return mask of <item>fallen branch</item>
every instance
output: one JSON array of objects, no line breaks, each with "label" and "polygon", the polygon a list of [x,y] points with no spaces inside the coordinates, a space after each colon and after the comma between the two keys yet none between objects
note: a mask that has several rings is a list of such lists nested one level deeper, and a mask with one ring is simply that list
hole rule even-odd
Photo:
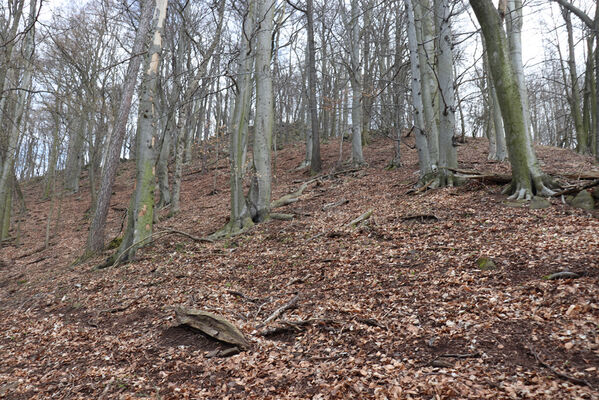
[{"label": "fallen branch", "polygon": [[411,215],[400,218],[404,221],[415,220],[419,220],[422,222],[425,220],[433,220],[438,221],[439,219],[438,217],[432,214],[418,214],[414,215]]},{"label": "fallen branch", "polygon": [[366,212],[358,217],[347,224],[345,225],[348,227],[357,227],[357,225],[369,219],[373,213],[373,209],[371,209]]},{"label": "fallen branch", "polygon": [[288,302],[276,310],[262,323],[257,326],[256,329],[260,329],[262,328],[272,321],[277,318],[281,315],[287,310],[294,307],[298,301],[301,295],[297,294]]},{"label": "fallen branch", "polygon": [[338,323],[339,321],[328,319],[314,318],[310,318],[312,319],[294,321],[284,320],[279,321],[283,326],[272,327],[274,328],[264,330],[258,333],[259,336],[271,336],[284,333],[291,332],[298,332],[303,331],[305,326],[310,325],[314,323]]},{"label": "fallen branch", "polygon": [[559,272],[553,273],[545,277],[545,279],[549,280],[566,279],[576,279],[580,277],[580,275],[574,272],[568,271],[563,271]]},{"label": "fallen branch", "polygon": [[349,200],[348,200],[344,198],[336,202],[332,203],[325,204],[322,208],[323,211],[325,211],[329,209],[332,209],[339,206],[344,205],[349,203]]},{"label": "fallen branch", "polygon": [[184,236],[198,242],[207,242],[211,243],[215,242],[211,239],[203,237],[197,237],[185,232],[172,229],[165,229],[158,231],[154,232],[147,237],[136,242],[131,245],[122,251],[115,260],[111,262],[111,257],[104,263],[94,268],[95,269],[103,269],[107,268],[111,266],[116,267],[123,257],[133,248],[142,244],[147,241],[146,245],[155,239],[167,236],[171,234],[176,234]]},{"label": "fallen branch", "polygon": [[328,179],[347,174],[359,171],[363,168],[352,168],[350,169],[338,171],[334,171],[330,173],[317,176],[305,182],[300,180],[296,181],[293,181],[293,183],[299,183],[303,182],[309,184],[316,181],[323,179]]},{"label": "fallen branch", "polygon": [[450,171],[455,173],[460,174],[459,177],[465,179],[472,179],[484,181],[493,183],[502,184],[506,184],[512,182],[512,176],[507,174],[503,174],[483,173],[477,171],[471,170],[467,170],[452,168],[441,167],[442,169],[446,169]]},{"label": "fallen branch", "polygon": [[541,359],[539,355],[532,349],[532,346],[529,346],[529,350],[536,360],[542,367],[546,368],[559,378],[563,379],[575,384],[588,387],[594,389],[592,385],[587,381],[583,379],[576,378],[561,372],[555,369]]},{"label": "fallen branch", "polygon": [[280,207],[297,202],[310,182],[310,181],[302,184],[299,189],[294,192],[288,194],[275,201],[271,202],[271,209],[279,208]]},{"label": "fallen branch", "polygon": [[559,174],[562,176],[566,178],[580,180],[599,180],[599,172],[589,171],[586,171],[575,174]]},{"label": "fallen branch", "polygon": [[275,220],[288,221],[293,220],[294,216],[293,214],[277,213],[270,213],[270,218]]},{"label": "fallen branch", "polygon": [[570,194],[577,193],[581,191],[595,186],[599,186],[599,179],[586,183],[582,185],[575,186],[558,192],[552,195],[552,197],[557,197]]},{"label": "fallen branch", "polygon": [[460,359],[473,358],[477,358],[481,357],[481,353],[476,352],[476,353],[456,354],[443,354],[438,356],[438,358],[456,358]]},{"label": "fallen branch", "polygon": [[232,290],[228,290],[227,292],[232,295],[243,299],[253,303],[257,303],[258,302],[262,300],[258,298],[253,298],[245,295],[242,293],[238,291]]}]

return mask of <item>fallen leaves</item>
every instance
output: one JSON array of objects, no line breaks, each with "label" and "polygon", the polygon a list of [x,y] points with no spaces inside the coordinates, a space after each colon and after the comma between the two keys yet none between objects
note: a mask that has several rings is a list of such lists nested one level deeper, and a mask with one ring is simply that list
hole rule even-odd
[{"label": "fallen leaves", "polygon": [[[139,253],[140,260],[121,268],[92,273],[87,265],[69,266],[85,239],[82,203],[89,194],[84,179],[84,194],[65,197],[63,231],[56,239],[57,245],[41,254],[31,253],[41,234],[35,222],[46,214],[47,203],[39,202],[39,188],[23,186],[32,215],[22,228],[28,247],[1,249],[9,267],[0,270],[0,349],[0,393],[9,398],[45,399],[52,395],[77,398],[229,398],[266,399],[547,398],[593,398],[593,389],[559,377],[538,363],[527,347],[532,344],[542,361],[564,375],[597,384],[599,304],[598,293],[599,222],[588,214],[559,203],[542,210],[502,207],[498,187],[469,185],[408,197],[397,183],[412,181],[416,155],[407,151],[402,168],[392,171],[383,170],[392,153],[392,143],[379,140],[364,149],[370,164],[367,177],[351,173],[322,175],[318,187],[306,187],[301,199],[292,205],[296,217],[290,221],[272,221],[255,227],[245,235],[215,243],[194,243],[179,235],[163,237]],[[219,192],[213,196],[197,196],[214,186],[214,176],[197,174],[183,185],[181,214],[158,224],[199,238],[225,224],[227,212],[227,176],[218,175]],[[177,324],[172,311],[178,304],[220,315],[238,328],[253,348],[231,356],[229,346]],[[307,178],[291,167],[304,156],[300,146],[280,150],[274,199],[294,191]],[[509,174],[506,164],[486,164],[483,141],[475,140],[460,148],[460,161],[467,168]],[[588,161],[568,152],[552,158],[552,149],[539,149],[548,168],[575,168]],[[335,166],[337,143],[324,144],[325,168]],[[579,272],[579,279],[541,279],[555,271]],[[343,226],[373,208],[368,223],[355,229]],[[109,236],[118,233],[121,213],[110,212]],[[496,268],[480,271],[475,262],[482,257],[493,258]],[[113,201],[126,207],[129,193],[118,192]],[[127,182],[133,171],[126,165],[119,179]],[[274,315],[266,326],[254,330]],[[481,357],[442,357],[476,355]]]}]

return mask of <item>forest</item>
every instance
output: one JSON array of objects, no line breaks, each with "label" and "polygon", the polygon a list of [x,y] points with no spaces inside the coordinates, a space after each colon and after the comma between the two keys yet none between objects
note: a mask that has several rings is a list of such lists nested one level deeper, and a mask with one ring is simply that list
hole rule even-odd
[{"label": "forest", "polygon": [[599,3],[587,0],[0,0],[0,398],[13,399],[246,399],[599,399]]}]

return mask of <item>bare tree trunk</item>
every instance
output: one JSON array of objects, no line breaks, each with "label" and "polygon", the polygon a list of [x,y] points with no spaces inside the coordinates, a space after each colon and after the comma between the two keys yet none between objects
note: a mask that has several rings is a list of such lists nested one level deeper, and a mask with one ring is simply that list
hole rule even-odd
[{"label": "bare tree trunk", "polygon": [[158,73],[162,49],[162,35],[168,4],[167,0],[155,0],[155,9],[153,21],[153,37],[149,47],[144,66],[144,75],[141,88],[137,131],[136,186],[130,202],[128,214],[128,224],[119,248],[111,259],[112,263],[118,258],[125,262],[133,259],[138,248],[148,243],[152,233],[154,212],[155,164],[156,123],[157,119],[156,108]]},{"label": "bare tree trunk", "polygon": [[311,136],[312,146],[312,150],[310,166],[312,175],[320,172],[322,168],[321,164],[320,143],[320,134],[319,130],[316,93],[317,88],[314,34],[313,9],[313,0],[306,0],[307,31],[308,53],[308,100],[310,112],[312,137]]},{"label": "bare tree trunk", "polygon": [[421,69],[418,54],[418,43],[416,33],[414,6],[413,0],[406,0],[407,11],[408,15],[408,39],[412,79],[411,80],[412,97],[414,112],[414,132],[418,154],[420,170],[420,183],[423,185],[428,178],[432,171],[427,137],[424,130],[424,118],[422,98],[421,94],[422,90]]},{"label": "bare tree trunk", "polygon": [[439,146],[440,186],[453,186],[456,182],[453,173],[449,170],[457,168],[457,156],[455,132],[455,100],[453,66],[453,56],[452,51],[453,39],[450,22],[451,8],[448,0],[435,0],[435,10],[436,26],[438,26],[437,63],[437,69],[439,88],[440,107]]},{"label": "bare tree trunk", "polygon": [[352,152],[351,159],[353,164],[358,165],[364,164],[362,149],[362,80],[360,64],[360,30],[359,17],[360,13],[358,0],[351,0],[351,47],[350,51],[351,65],[350,77],[352,89]]},{"label": "bare tree trunk", "polygon": [[270,213],[272,168],[271,163],[271,155],[274,118],[271,62],[272,43],[271,39],[272,35],[274,10],[274,0],[257,0],[257,22],[255,71],[256,87],[256,105],[255,126],[253,150],[253,163],[255,171],[250,198],[252,218],[255,222],[261,222],[268,218]]},{"label": "bare tree trunk", "polygon": [[104,231],[117,168],[119,164],[120,152],[123,140],[126,133],[128,117],[137,80],[137,76],[141,62],[141,56],[149,31],[154,8],[152,1],[147,0],[143,3],[140,21],[132,50],[133,57],[129,62],[125,79],[122,98],[120,102],[118,118],[115,123],[112,140],[110,141],[97,202],[89,233],[86,247],[88,252],[97,252],[104,249]]},{"label": "bare tree trunk", "polygon": [[581,109],[580,91],[578,81],[578,76],[576,68],[574,41],[571,17],[570,12],[561,6],[562,15],[564,19],[568,36],[568,64],[570,79],[571,93],[570,91],[569,101],[577,138],[577,151],[582,154],[587,153],[588,149],[588,131],[585,131]]},{"label": "bare tree trunk", "polygon": [[430,0],[413,0],[416,32],[418,43],[418,54],[420,65],[422,98],[424,117],[424,131],[427,136],[428,145],[431,162],[434,166],[439,163],[439,128],[437,124],[437,116],[435,110],[434,93],[437,87],[437,81],[434,70],[434,37],[432,17],[433,13],[431,7]]},{"label": "bare tree trunk", "polygon": [[513,193],[512,197],[519,199],[530,199],[535,194],[543,196],[551,196],[554,192],[547,188],[545,176],[540,171],[529,136],[526,129],[522,105],[521,92],[510,56],[507,38],[502,26],[500,17],[491,0],[470,0],[471,5],[481,26],[485,40],[493,81],[494,81],[506,131],[507,141],[512,169],[512,183],[509,190]]}]

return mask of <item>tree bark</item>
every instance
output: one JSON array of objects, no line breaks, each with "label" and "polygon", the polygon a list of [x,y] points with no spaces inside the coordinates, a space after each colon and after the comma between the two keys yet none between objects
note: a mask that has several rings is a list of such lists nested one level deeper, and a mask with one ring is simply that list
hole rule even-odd
[{"label": "tree bark", "polygon": [[509,190],[513,193],[512,198],[523,199],[530,199],[534,195],[549,196],[555,193],[545,185],[545,178],[539,168],[526,127],[526,123],[522,106],[521,92],[510,56],[507,38],[498,12],[494,7],[491,0],[470,0],[471,5],[481,26],[485,40],[492,76],[494,82],[506,132],[506,136],[512,170],[512,182]]},{"label": "tree bark", "polygon": [[440,187],[452,186],[456,183],[451,169],[457,169],[457,151],[455,145],[456,141],[455,134],[455,98],[453,68],[453,56],[452,52],[453,40],[450,21],[451,8],[448,0],[434,0],[435,10],[436,26],[438,26],[437,63],[437,72],[439,87],[439,111],[440,115],[439,136],[439,165]]},{"label": "tree bark", "polygon": [[312,133],[311,137],[312,145],[311,161],[310,163],[311,173],[314,175],[320,172],[322,168],[321,164],[320,143],[320,134],[319,130],[316,91],[317,87],[316,74],[315,48],[314,37],[314,21],[313,0],[306,0],[307,31],[308,57],[308,97],[311,121],[311,127]]},{"label": "tree bark", "polygon": [[103,250],[105,226],[112,193],[112,189],[116,175],[116,171],[119,165],[120,153],[125,134],[134,91],[137,80],[137,76],[142,60],[141,54],[149,32],[154,8],[152,1],[147,0],[143,3],[140,20],[132,50],[133,57],[129,61],[124,83],[123,94],[120,101],[118,118],[113,129],[113,136],[109,146],[96,206],[90,228],[86,247],[88,252],[97,252]]},{"label": "tree bark", "polygon": [[130,202],[128,214],[128,224],[119,248],[112,258],[113,261],[117,259],[126,262],[133,259],[138,248],[146,244],[149,240],[152,233],[154,214],[155,164],[156,125],[157,119],[156,106],[158,73],[162,49],[162,35],[168,4],[168,0],[155,0],[155,6],[152,41],[149,47],[144,67],[144,74],[141,89],[137,131],[136,186]]},{"label": "tree bark", "polygon": [[362,80],[360,64],[360,30],[359,17],[360,13],[358,0],[351,0],[351,47],[350,51],[351,65],[350,75],[352,90],[352,153],[351,160],[354,165],[360,165],[364,164],[362,148],[362,91]]},{"label": "tree bark", "polygon": [[257,0],[257,22],[255,71],[256,89],[256,102],[255,127],[253,149],[253,162],[255,173],[252,179],[252,192],[250,197],[252,218],[255,222],[261,222],[267,219],[270,213],[272,168],[271,161],[272,138],[274,118],[271,60],[272,46],[272,36],[274,11],[274,0]]},{"label": "tree bark", "polygon": [[406,0],[408,19],[408,42],[410,55],[411,75],[412,104],[414,109],[414,132],[419,161],[420,173],[420,184],[425,183],[432,171],[428,143],[424,128],[424,118],[422,96],[422,88],[421,71],[418,50],[418,43],[416,31],[414,8],[415,5],[413,0]]}]

